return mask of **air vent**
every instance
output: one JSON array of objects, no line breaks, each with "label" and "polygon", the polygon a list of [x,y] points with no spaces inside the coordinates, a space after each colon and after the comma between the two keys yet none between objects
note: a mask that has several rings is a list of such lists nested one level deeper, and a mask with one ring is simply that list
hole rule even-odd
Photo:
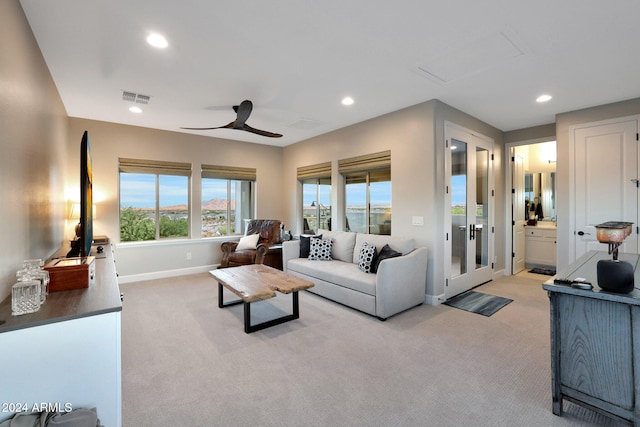
[{"label": "air vent", "polygon": [[124,91],[123,92],[122,97],[124,101],[126,101],[135,102],[137,94],[132,92]]},{"label": "air vent", "polygon": [[150,96],[136,93],[128,91],[123,91],[122,95],[122,99],[125,101],[133,102],[143,104],[148,104],[150,100]]},{"label": "air vent", "polygon": [[147,104],[149,103],[150,97],[151,96],[138,94],[136,98],[136,103]]}]

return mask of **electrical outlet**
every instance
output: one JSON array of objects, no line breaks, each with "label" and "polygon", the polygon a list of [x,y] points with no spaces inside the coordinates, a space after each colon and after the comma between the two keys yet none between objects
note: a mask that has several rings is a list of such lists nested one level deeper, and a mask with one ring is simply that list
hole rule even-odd
[{"label": "electrical outlet", "polygon": [[186,254],[186,258],[187,260],[191,260],[192,259],[192,255],[191,252],[187,252]]}]

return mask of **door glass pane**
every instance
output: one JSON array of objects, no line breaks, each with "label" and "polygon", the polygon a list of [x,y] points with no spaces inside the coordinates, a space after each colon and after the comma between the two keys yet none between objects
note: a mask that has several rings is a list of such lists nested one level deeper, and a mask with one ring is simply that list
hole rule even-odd
[{"label": "door glass pane", "polygon": [[166,238],[187,237],[189,232],[188,209],[188,202],[189,198],[188,191],[189,186],[188,184],[189,178],[185,176],[163,175],[159,175],[159,198],[160,220],[159,234],[160,238]]},{"label": "door glass pane", "polygon": [[451,251],[451,277],[458,276],[467,272],[466,262],[467,254],[467,148],[467,144],[463,142],[452,139],[451,148],[451,227],[452,250]]},{"label": "door glass pane", "polygon": [[390,169],[371,171],[369,174],[369,197],[370,201],[369,226],[369,233],[374,234],[387,235],[391,235],[391,182]]},{"label": "door glass pane", "polygon": [[475,224],[476,259],[475,262],[476,269],[488,266],[488,242],[489,232],[488,227],[489,185],[488,179],[489,163],[489,154],[488,150],[481,148],[476,148],[476,201]]},{"label": "door glass pane", "polygon": [[314,178],[302,181],[302,196],[303,204],[302,208],[303,214],[303,225],[305,234],[313,234],[317,233],[319,229],[326,229],[331,230],[331,178],[322,178],[318,179]]},{"label": "door glass pane", "polygon": [[319,212],[319,227],[323,229],[331,230],[331,178],[322,178],[318,180],[318,197],[320,202],[318,206]]},{"label": "door glass pane", "polygon": [[249,221],[252,217],[252,208],[251,181],[229,180],[230,193],[229,198],[229,224],[230,234],[244,234]]},{"label": "door glass pane", "polygon": [[302,208],[303,214],[303,234],[314,234],[318,228],[317,217],[317,208],[316,204],[317,194],[317,180],[315,179],[302,180],[302,196],[303,204]]},{"label": "door glass pane", "polygon": [[346,207],[345,211],[346,217],[345,231],[349,231],[367,233],[366,184],[366,172],[349,175],[346,179],[345,191]]},{"label": "door glass pane", "polygon": [[202,185],[201,215],[202,219],[202,237],[215,237],[228,235],[227,207],[228,203],[227,196],[227,179],[216,179],[202,178]]},{"label": "door glass pane", "polygon": [[153,240],[156,236],[155,229],[156,231],[156,174],[146,174],[128,173],[120,172],[120,241],[134,241]]}]

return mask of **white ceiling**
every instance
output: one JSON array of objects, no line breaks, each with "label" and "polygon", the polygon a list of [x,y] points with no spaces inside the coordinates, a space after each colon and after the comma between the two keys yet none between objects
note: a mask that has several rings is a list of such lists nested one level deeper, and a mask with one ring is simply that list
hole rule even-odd
[{"label": "white ceiling", "polygon": [[[254,102],[253,112],[247,123],[253,127],[285,135],[277,140],[235,130],[187,131],[201,135],[283,146],[432,99],[438,99],[504,131],[555,122],[555,114],[640,96],[640,57],[638,53],[640,0],[450,0],[446,1],[308,0],[234,1],[209,0],[20,0],[69,116],[180,132],[180,127],[223,126],[236,118],[231,107],[248,98]],[[122,99],[123,90],[151,96],[141,115],[127,111],[134,103]],[[144,41],[149,32],[160,32],[168,39],[169,47],[160,51]],[[550,103],[538,104],[534,99],[543,92],[554,96]],[[347,95],[355,99],[353,106],[345,107],[340,102]]]}]

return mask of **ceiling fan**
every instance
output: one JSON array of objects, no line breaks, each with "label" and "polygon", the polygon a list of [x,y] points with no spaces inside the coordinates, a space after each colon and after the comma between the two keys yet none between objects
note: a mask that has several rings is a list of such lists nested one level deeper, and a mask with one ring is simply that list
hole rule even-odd
[{"label": "ceiling fan", "polygon": [[278,138],[283,136],[282,134],[274,133],[254,128],[246,124],[246,122],[250,115],[253,107],[251,100],[244,100],[238,105],[233,106],[233,110],[237,113],[237,117],[234,121],[227,124],[227,125],[216,127],[197,128],[189,127],[181,127],[181,129],[196,130],[229,129],[242,130],[267,137]]}]

